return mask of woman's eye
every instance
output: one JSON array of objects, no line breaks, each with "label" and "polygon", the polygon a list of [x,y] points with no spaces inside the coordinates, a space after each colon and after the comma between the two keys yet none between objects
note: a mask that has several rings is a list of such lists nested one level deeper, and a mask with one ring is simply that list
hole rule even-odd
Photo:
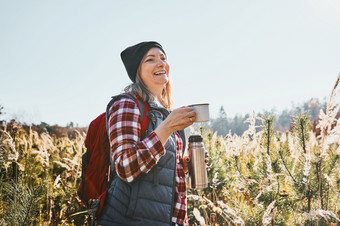
[{"label": "woman's eye", "polygon": [[149,62],[154,60],[150,58],[145,61],[145,62]]}]

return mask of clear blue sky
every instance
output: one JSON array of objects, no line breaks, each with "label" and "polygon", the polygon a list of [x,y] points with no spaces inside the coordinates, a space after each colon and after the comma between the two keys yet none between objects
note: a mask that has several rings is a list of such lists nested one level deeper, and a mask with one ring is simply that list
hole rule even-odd
[{"label": "clear blue sky", "polygon": [[223,105],[228,116],[274,109],[280,110],[291,107],[292,102],[301,103],[313,97],[321,99],[328,96],[340,70],[340,0],[293,0],[277,1],[273,0],[245,1],[226,0],[216,1],[178,1],[104,0],[98,1],[70,0],[46,1],[0,0],[0,103],[4,108],[6,118],[14,117],[21,121],[37,123],[43,121],[52,124],[64,125],[72,121],[82,126],[88,125],[91,120],[104,111],[110,96],[117,94],[130,82],[120,58],[120,52],[127,46],[146,40],[156,40],[162,44],[167,54],[171,69],[175,107],[197,103],[206,102],[210,103],[211,116],[217,116],[219,108]]}]

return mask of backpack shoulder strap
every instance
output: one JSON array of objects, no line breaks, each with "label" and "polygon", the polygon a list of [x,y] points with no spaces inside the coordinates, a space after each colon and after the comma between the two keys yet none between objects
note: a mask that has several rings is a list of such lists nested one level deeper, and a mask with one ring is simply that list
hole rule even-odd
[{"label": "backpack shoulder strap", "polygon": [[108,135],[109,135],[109,126],[108,122],[109,112],[110,108],[114,102],[119,97],[126,97],[132,99],[137,105],[140,111],[141,115],[141,126],[142,136],[143,138],[146,133],[148,128],[149,123],[149,119],[147,116],[147,112],[150,112],[151,110],[150,105],[144,101],[134,96],[129,93],[125,93],[115,96],[113,96],[111,100],[108,104],[106,110],[106,127]]},{"label": "backpack shoulder strap", "polygon": [[139,99],[134,97],[136,102],[137,103],[141,113],[141,138],[144,138],[147,132],[149,123],[150,121],[148,117],[147,118],[147,113],[151,111],[150,105],[142,100]]},{"label": "backpack shoulder strap", "polygon": [[[108,138],[109,139],[109,114],[110,108],[114,102],[119,97],[126,97],[132,99],[137,105],[140,111],[141,115],[141,132],[142,138],[146,135],[149,123],[149,118],[146,116],[147,114],[151,109],[149,104],[138,98],[137,98],[129,93],[124,93],[112,97],[112,98],[108,104],[106,110],[106,127]],[[113,171],[114,170],[114,166],[112,157],[112,153],[110,150],[110,155],[111,171]]]},{"label": "backpack shoulder strap", "polygon": [[179,134],[182,139],[183,143],[182,155],[184,155],[184,152],[186,147],[186,143],[185,134],[184,130],[182,130],[178,131]]}]

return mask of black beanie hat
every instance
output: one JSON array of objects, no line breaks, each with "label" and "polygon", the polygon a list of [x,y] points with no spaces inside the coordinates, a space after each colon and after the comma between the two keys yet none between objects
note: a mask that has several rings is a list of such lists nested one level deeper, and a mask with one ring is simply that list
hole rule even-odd
[{"label": "black beanie hat", "polygon": [[159,48],[165,55],[165,52],[160,44],[154,41],[150,41],[146,42],[142,42],[127,48],[123,51],[121,53],[121,58],[123,62],[129,76],[132,81],[134,82],[136,81],[136,77],[137,71],[141,61],[146,53],[152,48],[155,47]]}]

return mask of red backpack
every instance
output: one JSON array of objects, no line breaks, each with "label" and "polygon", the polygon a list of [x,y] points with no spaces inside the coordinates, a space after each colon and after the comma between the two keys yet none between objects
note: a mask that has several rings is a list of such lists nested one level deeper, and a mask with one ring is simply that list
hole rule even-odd
[{"label": "red backpack", "polygon": [[78,190],[78,194],[83,204],[87,206],[92,216],[92,221],[94,224],[94,218],[99,216],[104,204],[111,178],[114,174],[114,166],[113,166],[108,135],[108,116],[109,110],[114,101],[119,97],[126,97],[134,100],[138,106],[141,113],[141,124],[142,138],[145,135],[149,124],[149,119],[145,114],[150,111],[150,105],[136,98],[130,94],[126,93],[113,97],[107,106],[106,112],[103,113],[91,122],[86,136],[85,143],[86,151],[83,150],[82,161],[82,170],[81,181]]}]

